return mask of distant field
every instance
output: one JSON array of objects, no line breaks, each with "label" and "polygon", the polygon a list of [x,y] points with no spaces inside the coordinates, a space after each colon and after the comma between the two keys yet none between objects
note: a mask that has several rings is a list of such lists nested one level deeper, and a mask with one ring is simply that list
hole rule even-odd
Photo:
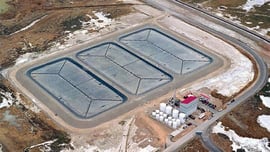
[{"label": "distant field", "polygon": [[[270,27],[270,15],[269,17],[270,11],[270,2],[268,2],[263,5],[259,7],[258,6],[254,6],[254,8],[249,11],[244,10],[242,7],[247,1],[248,0],[184,0],[182,1],[194,4],[199,5],[204,8],[206,8],[214,12],[218,13],[222,13],[224,17],[232,19],[234,21],[238,21],[242,24],[248,27],[257,29],[269,29]],[[267,35],[270,36],[270,31],[268,30]]]}]

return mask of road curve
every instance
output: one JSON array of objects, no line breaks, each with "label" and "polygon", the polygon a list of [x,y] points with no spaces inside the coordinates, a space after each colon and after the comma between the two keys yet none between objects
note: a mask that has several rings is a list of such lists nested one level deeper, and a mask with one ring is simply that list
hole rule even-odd
[{"label": "road curve", "polygon": [[[186,143],[191,140],[195,136],[195,132],[198,131],[202,131],[206,129],[220,118],[247,99],[257,93],[266,83],[268,79],[268,70],[267,66],[261,57],[251,48],[245,43],[228,35],[214,30],[206,26],[179,13],[174,9],[172,9],[176,7],[167,7],[164,1],[162,2],[154,0],[145,0],[145,2],[154,7],[167,12],[175,17],[188,23],[194,26],[204,30],[220,38],[227,40],[227,42],[231,43],[241,48],[248,53],[253,56],[253,57],[257,64],[256,65],[258,69],[258,76],[253,85],[246,90],[235,98],[236,102],[235,102],[230,105],[224,110],[215,114],[213,118],[209,120],[204,122],[203,124],[199,126],[176,142],[165,149],[165,152],[173,152],[179,150],[181,145],[185,144]],[[245,30],[240,29],[239,33],[247,34]],[[227,27],[228,25],[227,24],[223,22],[223,26]],[[210,16],[205,15],[205,18],[208,18]],[[260,38],[261,37],[256,37],[256,39]],[[166,3],[170,3],[172,2],[168,2]]]},{"label": "road curve", "polygon": [[204,146],[207,147],[208,151],[213,152],[222,152],[222,150],[214,144],[210,138],[210,136],[209,136],[211,133],[211,127],[209,126],[206,130],[202,132],[201,138]]}]

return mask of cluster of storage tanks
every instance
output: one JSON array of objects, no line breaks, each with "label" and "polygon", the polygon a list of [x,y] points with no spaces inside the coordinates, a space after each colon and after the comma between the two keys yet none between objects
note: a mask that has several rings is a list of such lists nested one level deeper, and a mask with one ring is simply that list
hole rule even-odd
[{"label": "cluster of storage tanks", "polygon": [[180,111],[176,109],[171,106],[166,104],[167,103],[160,103],[160,108],[152,112],[152,117],[153,117],[157,120],[163,123],[164,123],[170,127],[174,128],[175,129],[182,125],[181,124],[185,123],[186,114],[178,112]]}]

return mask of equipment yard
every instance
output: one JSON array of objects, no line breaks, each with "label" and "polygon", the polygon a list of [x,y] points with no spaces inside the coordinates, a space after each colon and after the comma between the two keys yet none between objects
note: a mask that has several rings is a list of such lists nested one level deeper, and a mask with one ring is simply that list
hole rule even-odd
[{"label": "equipment yard", "polygon": [[[1,121],[0,140],[0,151],[59,151],[63,152],[100,151],[124,152],[129,151],[169,151],[230,151],[231,137],[226,137],[226,130],[222,130],[223,125],[232,129],[239,135],[246,137],[258,138],[269,137],[267,129],[259,128],[260,132],[254,136],[250,134],[258,129],[253,122],[253,118],[270,113],[261,103],[249,98],[260,91],[268,79],[268,70],[263,58],[270,66],[268,51],[270,41],[265,37],[223,20],[212,16],[195,7],[172,0],[161,1],[149,0],[140,1],[120,0],[111,1],[103,0],[99,1],[39,0],[32,2],[25,0],[19,2],[15,1],[7,2],[7,10],[3,9],[0,15],[0,73],[0,117]],[[261,125],[267,126],[264,120],[269,118],[264,116],[257,120]]]}]

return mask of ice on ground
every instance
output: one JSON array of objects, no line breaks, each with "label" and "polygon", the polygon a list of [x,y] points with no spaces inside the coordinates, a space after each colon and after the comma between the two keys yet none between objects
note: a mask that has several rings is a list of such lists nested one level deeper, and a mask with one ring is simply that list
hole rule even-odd
[{"label": "ice on ground", "polygon": [[229,137],[230,141],[234,142],[231,144],[233,151],[237,151],[237,149],[243,149],[247,152],[252,152],[256,151],[265,152],[269,152],[270,150],[270,149],[268,146],[268,138],[257,139],[245,137],[242,137],[235,133],[235,131],[230,129],[228,130],[226,129],[225,131],[225,126],[222,125],[222,122],[218,122],[218,124],[217,125],[213,127],[213,129],[212,133],[219,133],[224,134]]},{"label": "ice on ground", "polygon": [[265,128],[269,131],[267,132],[270,132],[270,115],[261,115],[257,118],[257,122],[261,125],[260,126]]},{"label": "ice on ground", "polygon": [[[230,96],[240,91],[244,87],[251,81],[252,81],[254,76],[253,65],[251,61],[234,47],[220,39],[208,33],[186,23],[173,17],[168,17],[161,20],[161,24],[165,25],[175,32],[188,38],[204,46],[219,55],[224,56],[229,59],[231,63],[230,68],[226,71],[203,81],[192,86],[190,89],[197,90],[203,87],[206,87],[219,90],[218,92],[226,96]],[[181,25],[181,28],[178,27],[174,25]],[[223,85],[227,83],[229,85]]]},{"label": "ice on ground", "polygon": [[14,98],[12,97],[12,93],[8,92],[1,92],[0,90],[0,99],[1,97],[0,101],[2,101],[0,104],[0,109],[7,107],[5,108],[7,108],[11,106],[14,102]]},{"label": "ice on ground", "polygon": [[262,95],[260,95],[260,99],[261,99],[263,104],[268,108],[270,108],[270,97],[266,97]]},{"label": "ice on ground", "polygon": [[268,2],[270,2],[270,0],[247,0],[247,2],[242,6],[243,10],[249,11],[253,8],[255,7],[253,6],[258,6],[259,7],[263,5]]}]

